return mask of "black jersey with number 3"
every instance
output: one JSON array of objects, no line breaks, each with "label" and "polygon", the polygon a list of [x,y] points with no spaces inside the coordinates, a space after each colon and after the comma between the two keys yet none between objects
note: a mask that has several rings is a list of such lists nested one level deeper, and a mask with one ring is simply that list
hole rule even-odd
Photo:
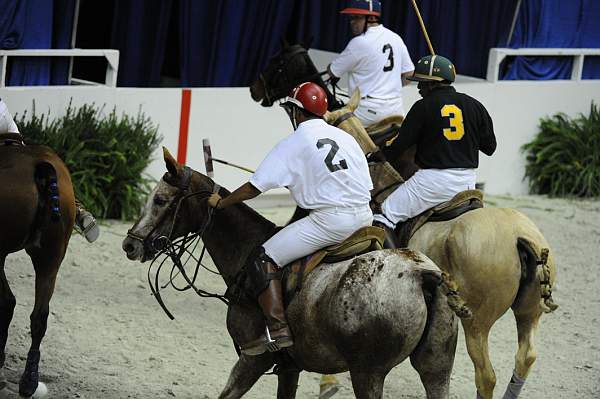
[{"label": "black jersey with number 3", "polygon": [[387,159],[392,160],[412,145],[417,144],[415,162],[422,168],[448,169],[453,168],[477,168],[479,160],[477,152],[481,151],[487,155],[492,155],[496,148],[496,139],[494,133],[492,120],[484,106],[472,97],[458,92],[451,86],[437,87],[428,95],[415,103],[408,113],[402,125],[398,136],[390,146],[385,148],[383,152]]}]

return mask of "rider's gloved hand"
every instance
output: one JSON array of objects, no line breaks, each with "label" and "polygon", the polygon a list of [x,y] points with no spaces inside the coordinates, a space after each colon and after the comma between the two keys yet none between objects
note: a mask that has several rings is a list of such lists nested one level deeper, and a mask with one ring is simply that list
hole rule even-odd
[{"label": "rider's gloved hand", "polygon": [[208,199],[207,201],[209,206],[216,209],[220,209],[219,207],[219,203],[221,200],[222,199],[220,195],[216,193],[213,193]]}]

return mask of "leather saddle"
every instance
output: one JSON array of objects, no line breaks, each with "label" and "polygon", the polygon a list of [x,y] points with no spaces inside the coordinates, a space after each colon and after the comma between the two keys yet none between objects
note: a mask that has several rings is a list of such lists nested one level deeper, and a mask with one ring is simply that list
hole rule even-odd
[{"label": "leather saddle", "polygon": [[376,145],[381,148],[390,144],[396,137],[399,131],[401,125],[404,119],[405,118],[399,115],[395,115],[386,118],[381,121],[371,125],[366,128],[368,134]]},{"label": "leather saddle", "polygon": [[374,250],[382,249],[385,236],[383,228],[372,226],[367,226],[358,230],[340,244],[335,245],[322,249],[311,255],[296,261],[284,268],[283,282],[284,296],[286,305],[292,300],[295,294],[301,290],[303,282],[310,272],[320,265],[340,262]]},{"label": "leather saddle", "polygon": [[457,194],[450,200],[434,207],[396,226],[395,232],[396,238],[396,246],[400,248],[407,247],[410,239],[425,223],[430,222],[448,221],[458,217],[463,214],[471,210],[478,209],[483,207],[483,192],[479,190],[467,190]]},{"label": "leather saddle", "polygon": [[5,146],[9,146],[13,145],[24,146],[23,136],[19,133],[3,133],[1,134],[0,135],[0,145]]}]

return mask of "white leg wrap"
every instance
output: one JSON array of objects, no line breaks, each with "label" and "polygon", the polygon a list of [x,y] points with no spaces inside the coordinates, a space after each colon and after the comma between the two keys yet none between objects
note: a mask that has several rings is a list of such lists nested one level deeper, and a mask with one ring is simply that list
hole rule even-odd
[{"label": "white leg wrap", "polygon": [[523,379],[516,374],[516,371],[513,371],[513,375],[510,382],[507,387],[506,391],[502,399],[517,399],[525,382],[525,379]]}]

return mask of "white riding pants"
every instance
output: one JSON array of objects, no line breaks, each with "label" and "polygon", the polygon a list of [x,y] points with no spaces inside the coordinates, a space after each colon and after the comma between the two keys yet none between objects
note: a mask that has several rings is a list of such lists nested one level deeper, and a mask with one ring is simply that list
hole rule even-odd
[{"label": "white riding pants", "polygon": [[5,103],[0,99],[0,134],[7,133],[20,133]]},{"label": "white riding pants", "polygon": [[402,99],[401,97],[399,98],[389,99],[383,100],[379,99],[365,98],[361,99],[357,108],[354,112],[365,128],[388,117],[398,115],[405,116]]},{"label": "white riding pants", "polygon": [[283,267],[298,259],[311,254],[325,247],[340,243],[361,227],[370,226],[373,220],[373,215],[369,205],[358,207],[340,207],[312,210],[309,215],[285,227],[273,236],[263,244],[265,251],[279,267]]},{"label": "white riding pants", "polygon": [[400,186],[386,198],[381,207],[383,215],[378,214],[374,216],[374,220],[383,223],[393,229],[396,224],[418,215],[427,210],[451,199],[459,192],[475,188],[476,176],[475,169],[420,169],[413,176]]}]

